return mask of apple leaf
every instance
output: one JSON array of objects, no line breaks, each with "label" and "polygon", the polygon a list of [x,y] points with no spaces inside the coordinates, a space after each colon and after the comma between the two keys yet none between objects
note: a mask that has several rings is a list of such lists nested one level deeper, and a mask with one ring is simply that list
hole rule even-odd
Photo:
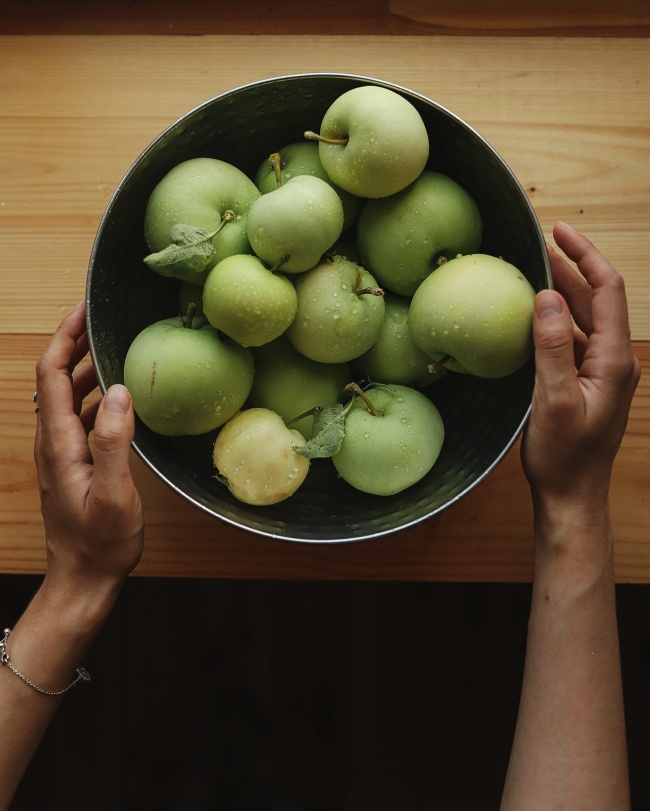
[{"label": "apple leaf", "polygon": [[213,241],[216,231],[210,232],[205,229],[185,224],[177,224],[172,227],[170,235],[170,244],[159,252],[152,253],[144,258],[144,262],[154,270],[164,276],[177,276],[183,278],[199,273],[204,270],[208,263],[214,248]]},{"label": "apple leaf", "polygon": [[317,458],[329,458],[338,452],[345,435],[345,420],[348,408],[340,404],[334,406],[326,407],[314,415],[312,435],[311,439],[304,445],[296,448],[298,453],[310,459]]}]

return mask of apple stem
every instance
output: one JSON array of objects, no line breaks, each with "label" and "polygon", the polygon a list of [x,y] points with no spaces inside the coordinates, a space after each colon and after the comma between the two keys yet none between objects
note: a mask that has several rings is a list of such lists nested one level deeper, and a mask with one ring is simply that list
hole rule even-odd
[{"label": "apple stem", "polygon": [[368,410],[373,416],[378,417],[383,416],[375,407],[371,400],[366,395],[360,386],[355,382],[351,382],[345,386],[344,390],[360,397],[364,402]]},{"label": "apple stem", "polygon": [[446,354],[439,359],[433,363],[428,365],[428,371],[433,374],[439,373],[445,366],[448,361],[452,359],[452,355]]},{"label": "apple stem", "polygon": [[282,159],[280,153],[276,152],[269,155],[268,162],[273,170],[275,175],[276,183],[278,188],[282,186]]},{"label": "apple stem", "polygon": [[228,208],[224,213],[221,218],[221,223],[215,231],[210,237],[214,237],[223,228],[225,224],[234,220],[236,216],[234,211]]},{"label": "apple stem", "polygon": [[349,140],[348,138],[332,138],[326,137],[312,131],[305,131],[303,136],[309,140],[317,141],[328,144],[346,146]]},{"label": "apple stem", "polygon": [[286,426],[290,427],[301,420],[310,416],[314,416],[318,414],[323,411],[323,406],[316,406],[306,411],[286,422]]},{"label": "apple stem", "polygon": [[275,265],[270,268],[268,272],[275,272],[279,270],[286,262],[288,262],[291,257],[291,255],[287,253],[282,256]]},{"label": "apple stem", "polygon": [[211,240],[222,230],[226,223],[233,221],[236,217],[235,212],[229,209],[223,213],[219,226],[215,230],[209,233],[202,238],[195,241],[193,244],[198,245]]},{"label": "apple stem", "polygon": [[384,291],[380,288],[373,288],[369,287],[361,288],[359,286],[362,280],[361,273],[357,270],[355,292],[358,297],[365,294],[379,296],[384,296]]},{"label": "apple stem", "polygon": [[184,324],[184,328],[191,329],[194,317],[195,316],[197,307],[195,303],[190,302],[187,311],[186,320]]}]

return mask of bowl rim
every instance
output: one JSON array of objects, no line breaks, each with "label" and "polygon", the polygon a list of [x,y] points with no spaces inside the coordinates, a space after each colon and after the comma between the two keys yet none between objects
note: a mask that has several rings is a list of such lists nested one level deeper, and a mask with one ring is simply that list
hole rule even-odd
[{"label": "bowl rim", "polygon": [[[445,106],[423,94],[392,81],[356,73],[319,71],[313,72],[282,74],[251,81],[218,94],[194,106],[163,129],[140,153],[131,163],[109,199],[96,231],[89,257],[85,296],[86,322],[90,354],[102,395],[106,392],[107,384],[98,361],[93,326],[90,315],[92,269],[95,263],[104,231],[117,200],[126,184],[148,154],[186,120],[213,105],[240,93],[282,81],[297,81],[309,79],[337,79],[359,84],[385,87],[432,107],[458,124],[479,141],[499,164],[521,196],[541,248],[548,288],[553,287],[550,261],[544,235],[539,220],[522,184],[498,151],[470,124]],[[452,498],[425,514],[406,521],[398,526],[364,531],[357,534],[331,538],[306,537],[297,532],[280,533],[245,524],[226,515],[218,513],[185,492],[152,464],[134,436],[131,445],[136,454],[147,467],[174,492],[212,518],[217,519],[239,530],[274,540],[321,545],[355,543],[400,533],[428,521],[456,504],[477,487],[495,470],[518,441],[529,419],[532,408],[532,398],[522,418],[501,451],[477,477]]]}]

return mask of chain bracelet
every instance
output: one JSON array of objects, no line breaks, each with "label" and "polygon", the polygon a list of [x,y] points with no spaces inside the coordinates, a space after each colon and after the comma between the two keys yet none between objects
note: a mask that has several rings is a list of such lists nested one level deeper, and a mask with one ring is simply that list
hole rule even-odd
[{"label": "chain bracelet", "polygon": [[90,677],[89,673],[82,667],[77,668],[75,679],[64,689],[57,691],[48,691],[36,685],[16,668],[10,660],[10,656],[6,649],[7,641],[12,629],[4,628],[4,637],[0,642],[0,664],[6,665],[14,674],[35,691],[43,695],[55,697],[62,695],[76,685],[80,680],[89,681]]}]

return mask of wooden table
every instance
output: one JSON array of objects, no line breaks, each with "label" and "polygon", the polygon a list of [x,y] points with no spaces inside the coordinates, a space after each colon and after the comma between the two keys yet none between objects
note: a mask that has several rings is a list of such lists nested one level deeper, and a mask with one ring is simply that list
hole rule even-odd
[{"label": "wooden table", "polygon": [[[527,190],[547,236],[555,219],[566,219],[592,238],[623,273],[628,288],[633,340],[644,371],[612,482],[612,515],[616,536],[616,570],[618,582],[650,582],[650,42],[650,16],[646,0],[624,0],[614,5],[597,0],[482,3],[478,0],[443,3],[412,0],[252,3],[142,2],[0,2],[0,230],[3,292],[0,309],[0,572],[37,573],[44,571],[44,543],[32,454],[34,364],[60,319],[83,295],[92,240],[110,195],[135,158],[161,130],[190,108],[234,86],[276,75],[314,71],[347,72],[379,77],[408,87],[440,102],[474,126],[504,157]],[[329,546],[271,541],[237,531],[200,513],[172,493],[133,456],[133,470],[146,507],[146,551],[137,573],[145,576],[482,581],[527,581],[531,574],[531,506],[516,447],[485,482],[450,510],[412,530],[371,542]]]}]

